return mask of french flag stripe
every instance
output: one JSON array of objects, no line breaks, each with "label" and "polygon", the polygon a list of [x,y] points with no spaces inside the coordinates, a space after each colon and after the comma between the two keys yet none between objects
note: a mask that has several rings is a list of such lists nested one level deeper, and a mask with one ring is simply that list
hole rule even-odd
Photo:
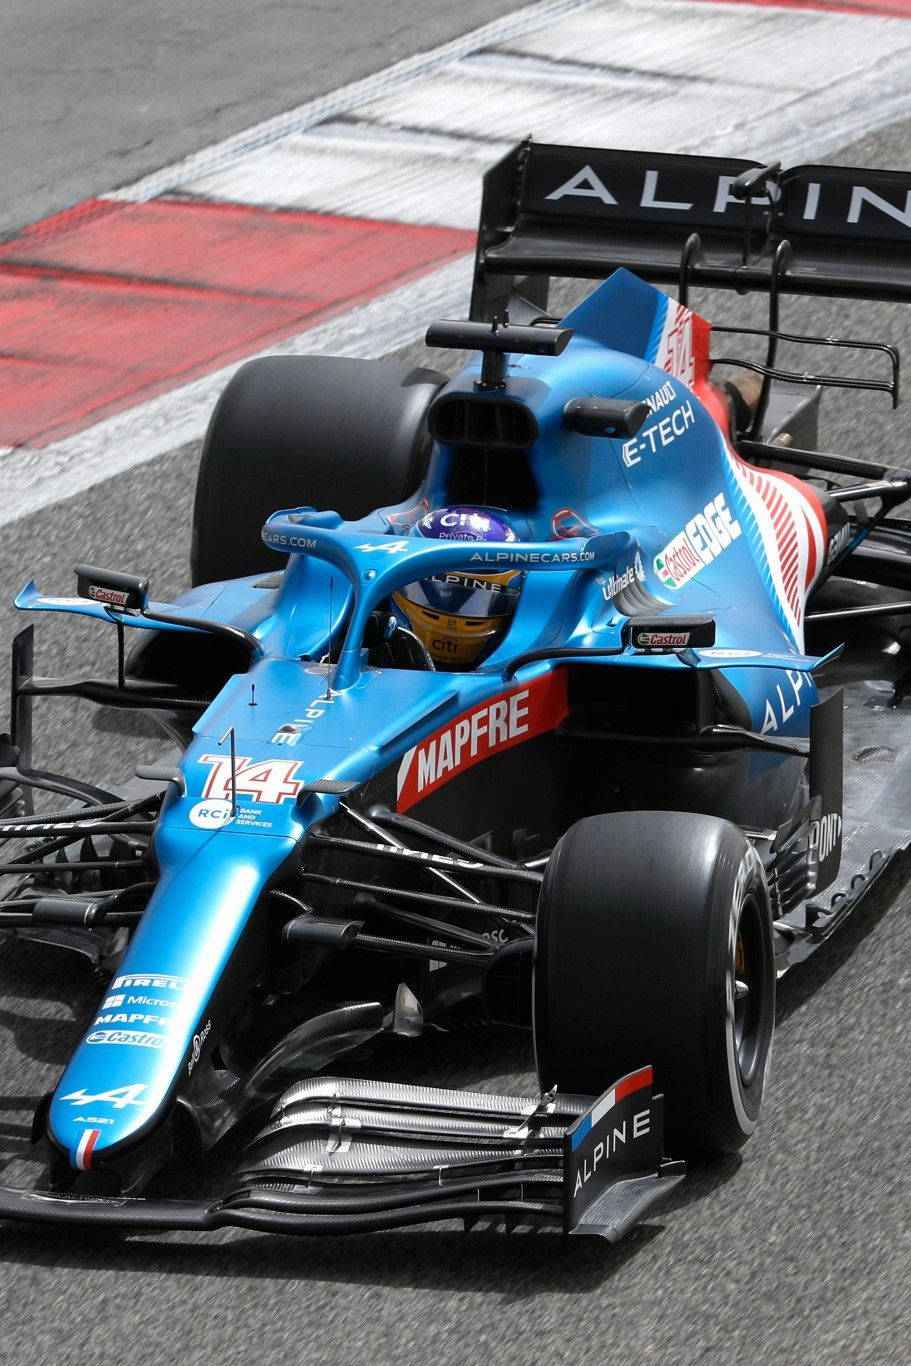
[{"label": "french flag stripe", "polygon": [[651,1066],[647,1066],[619,1081],[601,1100],[594,1108],[592,1112],[592,1122],[596,1123],[608,1110],[628,1095],[637,1090],[652,1084],[653,1071]]},{"label": "french flag stripe", "polygon": [[86,1171],[91,1170],[92,1155],[97,1141],[100,1135],[100,1129],[85,1129],[76,1150],[76,1166],[79,1170]]},{"label": "french flag stripe", "polygon": [[571,1145],[574,1152],[583,1140],[610,1109],[627,1096],[636,1091],[651,1086],[653,1081],[653,1070],[651,1066],[646,1066],[622,1079],[608,1092],[602,1097],[589,1113],[573,1136]]}]

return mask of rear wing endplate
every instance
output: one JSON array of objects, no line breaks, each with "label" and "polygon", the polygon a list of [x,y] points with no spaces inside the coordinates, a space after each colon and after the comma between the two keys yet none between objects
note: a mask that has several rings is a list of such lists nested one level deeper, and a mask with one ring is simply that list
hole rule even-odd
[{"label": "rear wing endplate", "polygon": [[911,173],[812,165],[783,168],[744,160],[550,145],[527,141],[517,146],[485,175],[472,301],[472,318],[492,320],[515,293],[544,309],[550,275],[601,279],[622,266],[654,283],[678,284],[684,302],[689,285],[898,301],[911,301]]}]

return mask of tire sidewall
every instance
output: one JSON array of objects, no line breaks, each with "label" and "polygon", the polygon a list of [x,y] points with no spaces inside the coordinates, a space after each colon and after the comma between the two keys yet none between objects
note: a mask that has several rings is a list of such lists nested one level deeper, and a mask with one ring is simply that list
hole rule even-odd
[{"label": "tire sidewall", "polygon": [[[775,977],[770,906],[761,859],[740,830],[726,821],[690,813],[624,812],[589,818],[570,828],[556,846],[546,870],[539,900],[533,995],[535,1052],[541,1086],[598,1095],[626,1073],[652,1063],[658,1091],[664,1091],[668,1151],[675,1155],[715,1155],[739,1149],[756,1128],[768,1071],[773,1030]],[[752,980],[758,1033],[752,1072],[745,1083],[738,1066],[734,1031],[737,934],[746,913],[752,928]]]},{"label": "tire sidewall", "polygon": [[[712,892],[715,905],[706,905],[708,958],[706,976],[705,1029],[705,1050],[708,1061],[707,1075],[714,1098],[713,1110],[717,1127],[716,1146],[726,1151],[740,1147],[756,1129],[770,1064],[774,1026],[775,975],[770,903],[761,861],[754,848],[741,836],[742,846],[738,851],[736,840],[727,842],[718,861]],[[754,914],[763,931],[759,945],[762,960],[754,987],[762,995],[757,1009],[763,1041],[750,1080],[745,1084],[738,1061],[734,1029],[737,935],[743,927],[743,916]]]},{"label": "tire sidewall", "polygon": [[447,378],[440,373],[393,362],[329,356],[274,356],[257,358],[239,367],[218,400],[204,440],[194,500],[191,546],[191,570],[193,584],[224,581],[281,568],[279,556],[262,543],[261,529],[268,516],[283,507],[309,506],[338,512],[347,520],[358,520],[380,507],[401,503],[415,492],[425,473],[431,445],[426,420],[427,409]]}]

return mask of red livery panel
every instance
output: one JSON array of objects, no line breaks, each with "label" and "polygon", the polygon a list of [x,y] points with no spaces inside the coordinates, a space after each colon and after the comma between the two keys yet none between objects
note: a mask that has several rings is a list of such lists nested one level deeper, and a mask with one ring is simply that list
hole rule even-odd
[{"label": "red livery panel", "polygon": [[444,725],[405,754],[399,768],[397,787],[397,810],[403,813],[454,777],[493,755],[554,729],[567,715],[566,670],[558,670],[484,701]]}]

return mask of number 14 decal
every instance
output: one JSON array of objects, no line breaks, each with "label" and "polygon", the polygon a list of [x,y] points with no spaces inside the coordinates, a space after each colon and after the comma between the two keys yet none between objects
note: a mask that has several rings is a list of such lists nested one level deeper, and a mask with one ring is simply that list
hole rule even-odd
[{"label": "number 14 decal", "polygon": [[[235,764],[236,793],[251,796],[256,802],[276,804],[295,799],[304,781],[294,778],[301,761],[268,759],[255,761],[251,758],[237,755]],[[212,766],[202,794],[204,799],[231,800],[231,761],[228,755],[202,755],[199,762]]]}]

